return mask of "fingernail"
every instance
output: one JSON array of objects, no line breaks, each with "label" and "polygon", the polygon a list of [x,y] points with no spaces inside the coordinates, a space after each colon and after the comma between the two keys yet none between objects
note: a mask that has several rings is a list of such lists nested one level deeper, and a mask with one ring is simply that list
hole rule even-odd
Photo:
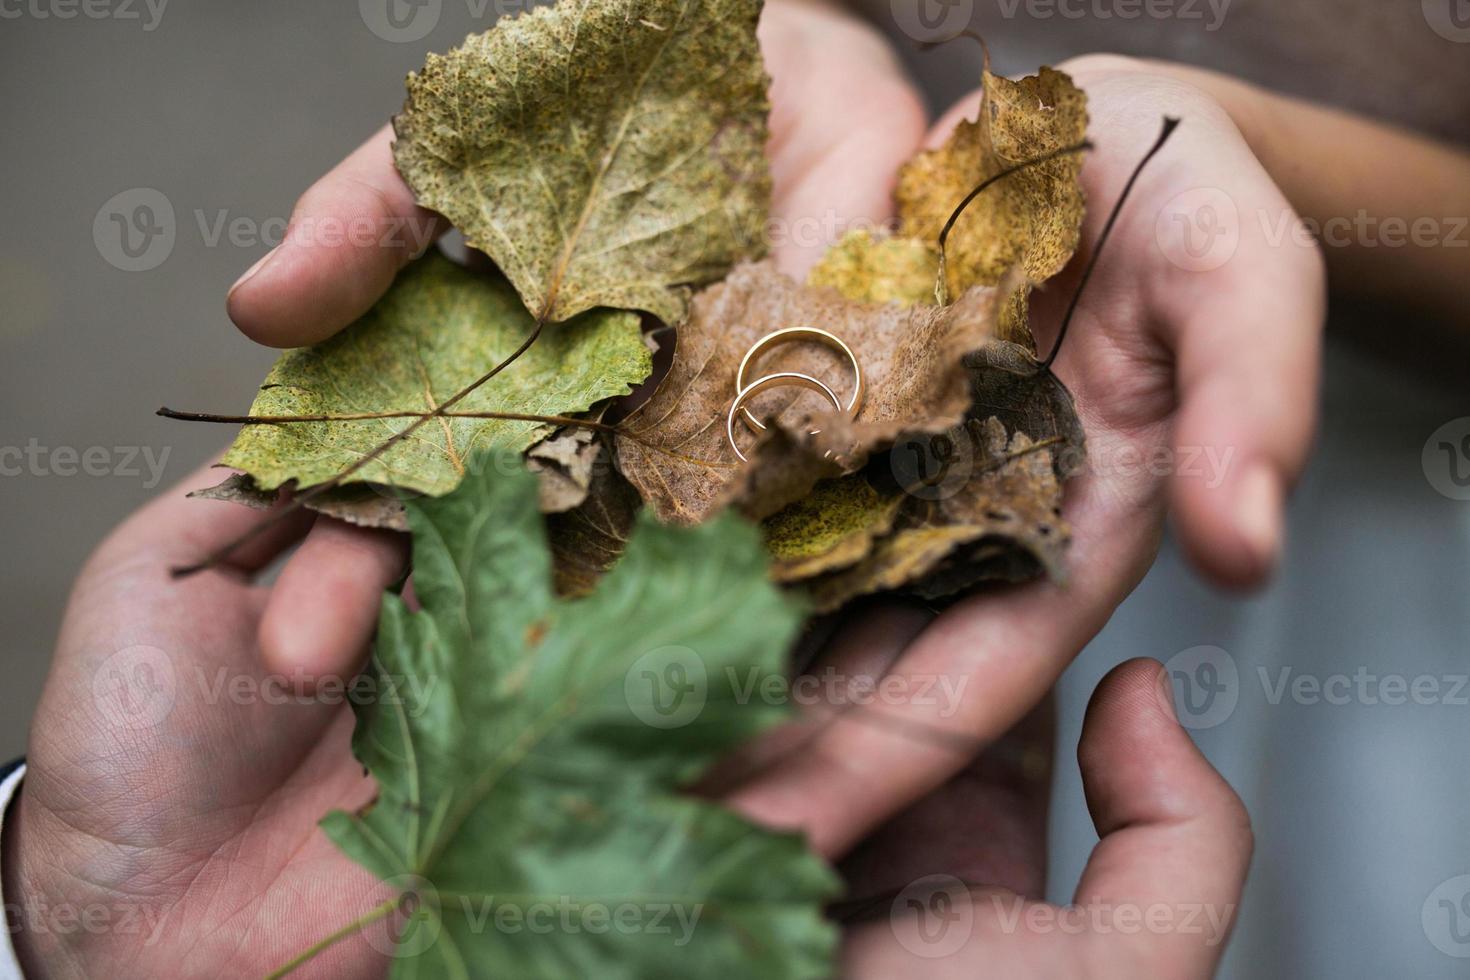
[{"label": "fingernail", "polygon": [[253,264],[230,288],[227,297],[231,296],[242,286],[258,274],[277,253],[278,249],[274,248]]},{"label": "fingernail", "polygon": [[1236,529],[1264,571],[1270,571],[1277,562],[1281,546],[1282,522],[1282,493],[1279,481],[1273,469],[1263,463],[1254,463],[1239,480],[1236,492]]}]

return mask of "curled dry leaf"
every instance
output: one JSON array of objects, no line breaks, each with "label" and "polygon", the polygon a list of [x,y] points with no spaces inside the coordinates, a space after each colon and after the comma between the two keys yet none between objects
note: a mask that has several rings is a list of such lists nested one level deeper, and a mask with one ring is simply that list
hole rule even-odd
[{"label": "curled dry leaf", "polygon": [[[1086,96],[1065,73],[1042,67],[1040,74],[1013,81],[985,71],[978,118],[960,122],[943,147],[917,155],[901,169],[896,194],[902,234],[933,244],[958,204],[982,181],[1017,163],[1081,142],[1087,127]],[[1062,271],[1077,247],[1085,203],[1079,178],[1081,162],[1078,156],[1066,156],[1013,173],[972,200],[946,239],[947,287],[952,297],[975,285],[995,285],[1010,269],[1019,266],[1031,282],[1040,282]],[[1004,338],[1029,344],[1023,294],[1006,316]]]},{"label": "curled dry leaf", "polygon": [[[997,417],[982,422],[972,419],[948,433],[932,437],[921,447],[916,441],[894,448],[895,455],[912,451],[919,459],[913,482],[903,484],[894,531],[879,538],[858,563],[813,579],[808,586],[818,610],[830,610],[859,595],[902,588],[928,598],[940,598],[989,579],[1024,580],[1043,571],[1059,582],[1065,578],[1064,554],[1069,533],[1060,516],[1061,490],[1047,442],[1036,442],[1023,431],[1011,435]],[[907,475],[905,463],[894,461],[893,473]]]},{"label": "curled dry leaf", "polygon": [[[592,591],[604,573],[611,569],[621,556],[643,503],[637,492],[609,461],[593,468],[587,495],[583,502],[567,512],[549,514],[547,521],[547,532],[552,555],[555,587],[559,594],[567,596],[583,595]],[[601,457],[605,462],[610,455],[608,450]]]},{"label": "curled dry leaf", "polygon": [[471,244],[492,256],[540,322],[559,322],[595,307],[647,310],[671,325],[682,318],[689,286],[718,279],[739,259],[760,253],[770,189],[766,159],[767,80],[754,33],[760,0],[565,0],[502,21],[446,55],[433,55],[409,78],[406,108],[395,120],[397,166],[422,205],[446,216]]},{"label": "curled dry leaf", "polygon": [[[869,455],[908,435],[942,432],[962,421],[972,399],[963,358],[993,342],[1005,288],[976,288],[947,308],[854,302],[834,291],[801,285],[775,271],[769,262],[739,266],[726,280],[699,293],[678,335],[671,368],[649,401],[625,419],[616,438],[617,461],[624,474],[662,520],[694,524],[728,504],[759,519],[804,496],[822,478],[860,467]],[[742,356],[759,338],[779,328],[814,323],[844,339],[862,362],[868,393],[856,418],[802,410],[789,389],[778,389],[752,401],[752,410],[775,420],[743,466],[726,440],[726,415],[735,394],[735,374]],[[844,359],[818,344],[788,344],[774,349],[754,367],[761,373],[795,369],[825,379],[845,401],[853,383]]]},{"label": "curled dry leaf", "polygon": [[527,466],[539,479],[539,502],[542,513],[563,513],[579,506],[587,497],[600,457],[602,446],[594,431],[586,428],[564,428],[526,451]]}]

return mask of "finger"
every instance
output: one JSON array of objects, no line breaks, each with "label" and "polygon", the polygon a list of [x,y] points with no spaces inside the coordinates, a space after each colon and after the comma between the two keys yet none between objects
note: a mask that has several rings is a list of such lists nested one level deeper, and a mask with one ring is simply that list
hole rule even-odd
[{"label": "finger", "polygon": [[818,4],[770,4],[764,10],[759,31],[762,52],[772,79],[769,157],[773,184],[772,221],[773,255],[781,272],[802,279],[827,249],[849,229],[882,226],[893,214],[892,192],[898,169],[918,148],[927,121],[923,102],[883,37],[866,24]]},{"label": "finger", "polygon": [[260,651],[267,670],[311,683],[324,678],[348,679],[358,671],[377,622],[383,591],[401,576],[407,559],[407,536],[391,531],[361,528],[322,516],[282,571],[270,595],[260,627]]},{"label": "finger", "polygon": [[253,574],[274,560],[282,551],[305,535],[313,520],[311,513],[298,513],[276,522],[275,515],[283,503],[270,510],[259,510],[231,502],[189,497],[190,492],[219,484],[229,471],[211,465],[200,468],[132,515],[107,538],[92,558],[91,566],[107,566],[116,561],[137,559],[141,555],[158,564],[163,575],[171,568],[190,565],[261,524],[270,525],[228,555],[219,567],[225,570]]},{"label": "finger", "polygon": [[397,272],[448,228],[442,218],[416,205],[412,192],[397,173],[391,153],[392,128],[386,126],[307,191],[296,204],[284,240],[245,273],[231,290],[226,303],[231,320],[252,340],[275,347],[305,346],[324,340],[363,315],[388,288]]},{"label": "finger", "polygon": [[[789,686],[798,716],[728,756],[701,780],[700,791],[712,796],[726,794],[792,754],[819,750],[814,742],[825,724],[847,707],[841,701],[855,679],[881,677],[897,659],[906,645],[930,623],[934,615],[910,602],[882,599],[846,615],[809,664]],[[843,766],[843,759],[830,759],[830,765]]]},{"label": "finger", "polygon": [[1046,838],[1055,737],[1055,698],[1049,694],[1026,717],[947,783],[879,828],[841,864],[851,897],[874,896],[891,898],[910,884],[929,875],[945,874],[971,885],[1005,888],[1010,893],[1037,900],[1043,898],[1046,881]]},{"label": "finger", "polygon": [[837,715],[807,744],[732,793],[728,799],[742,811],[769,825],[803,830],[820,852],[837,857],[891,816],[939,787],[1029,712],[1142,576],[1158,544],[1152,506],[1144,502],[1123,511],[1095,487],[1095,476],[1078,478],[1074,504],[1067,509],[1075,523],[1068,564],[1075,570],[1070,584],[1036,583],[1013,589],[988,591],[957,602],[911,643],[887,675],[888,694],[866,706]]},{"label": "finger", "polygon": [[1140,913],[1152,917],[1153,926],[1133,930],[1113,929],[1103,938],[1134,970],[1133,975],[1169,978],[1212,977],[1238,906],[1253,845],[1248,815],[1236,794],[1203,757],[1174,716],[1169,680],[1157,661],[1138,659],[1119,665],[1101,682],[1088,708],[1078,755],[1088,804],[1100,837],[1078,886],[1074,902],[1088,909],[1111,909],[1111,915]]},{"label": "finger", "polygon": [[[1209,271],[1173,270],[1178,287],[1160,291],[1158,306],[1176,352],[1179,407],[1174,431],[1175,467],[1169,487],[1172,508],[1184,546],[1197,566],[1221,584],[1242,587],[1259,583],[1276,566],[1282,546],[1284,499],[1305,465],[1315,423],[1322,330],[1326,308],[1324,276],[1319,253],[1294,243],[1289,236],[1274,246],[1262,239],[1261,222],[1239,221],[1240,247],[1223,266]],[[1292,215],[1283,199],[1274,212]]]}]

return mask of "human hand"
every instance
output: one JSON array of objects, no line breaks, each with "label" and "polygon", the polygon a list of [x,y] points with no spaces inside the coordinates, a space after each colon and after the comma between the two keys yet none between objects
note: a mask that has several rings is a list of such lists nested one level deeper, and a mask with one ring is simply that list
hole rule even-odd
[{"label": "human hand", "polygon": [[[897,690],[926,691],[945,683],[958,696],[890,701],[838,712],[812,711],[805,722],[752,749],[741,763],[749,785],[732,793],[740,807],[768,822],[808,828],[824,852],[840,855],[895,811],[941,786],[1030,711],[1144,575],[1158,550],[1166,510],[1172,511],[1180,539],[1199,569],[1220,583],[1242,586],[1260,582],[1278,559],[1285,493],[1303,465],[1314,423],[1320,334],[1325,312],[1324,268],[1317,249],[1301,247],[1289,224],[1297,219],[1226,113],[1206,94],[1142,62],[1093,56],[1062,65],[1088,93],[1094,151],[1081,171],[1090,204],[1079,255],[1066,272],[1033,296],[1031,323],[1042,351],[1047,352],[1112,205],[1167,114],[1184,119],[1171,141],[1140,178],[1082,300],[1054,369],[1074,395],[1088,438],[1088,466],[1067,488],[1063,514],[1073,527],[1067,586],[1044,582],[969,596],[933,619],[921,610],[887,604],[861,614],[843,632],[858,639],[822,653],[811,669],[851,678],[887,677]],[[1196,206],[1225,199],[1240,217],[1233,253],[1190,255],[1180,235],[1206,214]],[[938,123],[927,142],[936,146],[980,100],[977,92]]]},{"label": "human hand", "polygon": [[[182,580],[170,579],[169,568],[266,520],[267,515],[234,505],[185,498],[185,490],[203,485],[203,471],[143,509],[116,530],[89,560],[72,593],[44,693],[33,720],[24,785],[4,823],[4,894],[8,906],[20,909],[13,938],[27,977],[134,977],[261,976],[389,895],[372,875],[339,852],[316,827],[328,809],[367,804],[375,789],[351,754],[352,715],[339,692],[314,698],[288,675],[271,676],[256,643],[258,628],[275,590],[250,579],[308,530],[305,516],[274,525],[234,554],[229,564]],[[325,952],[305,976],[375,975],[390,944],[386,933],[366,933]],[[315,625],[364,646],[369,636],[343,617],[364,595],[338,591],[311,612]],[[366,547],[355,557],[359,586],[387,573],[381,553]]]},{"label": "human hand", "polygon": [[1100,838],[1070,904],[1059,907],[1043,902],[1045,806],[1024,826],[1013,820],[1017,810],[1034,810],[1047,791],[1046,767],[1028,773],[1025,748],[1010,761],[984,757],[889,824],[849,860],[846,871],[856,911],[845,945],[843,975],[850,978],[1003,976],[1009,978],[1089,977],[1126,979],[1201,980],[1213,976],[1233,925],[1252,848],[1249,820],[1236,794],[1202,757],[1173,714],[1169,679],[1156,661],[1139,659],[1118,666],[1100,684],[1089,707],[1078,752],[1088,803]]},{"label": "human hand", "polygon": [[[178,581],[168,571],[236,538],[264,518],[239,506],[183,498],[182,490],[206,484],[200,473],[131,519],[98,550],[76,586],[34,727],[25,786],[4,825],[6,900],[40,908],[133,910],[140,929],[79,930],[23,929],[14,936],[29,976],[254,976],[276,967],[387,896],[370,874],[340,854],[316,828],[327,810],[364,805],[374,791],[350,753],[351,714],[346,705],[305,696],[323,679],[350,677],[364,657],[384,588],[402,575],[404,548],[400,537],[301,513],[232,553],[229,563]],[[760,37],[774,79],[771,152],[775,191],[776,258],[792,275],[802,275],[831,238],[796,226],[799,217],[841,226],[887,217],[893,174],[923,136],[923,110],[880,37],[848,16],[814,2],[779,0],[767,6]],[[348,325],[387,289],[398,269],[445,228],[418,207],[393,168],[386,128],[301,198],[285,242],[231,290],[230,315],[252,338],[281,347],[313,343]],[[335,945],[302,970],[304,976],[376,975],[384,970],[388,936],[370,930]],[[400,246],[328,245],[293,231],[325,221],[399,229],[408,234]],[[273,587],[252,585],[252,576],[299,540]],[[269,690],[283,677],[299,688],[285,705]]]},{"label": "human hand", "polygon": [[[897,169],[918,147],[925,123],[922,106],[883,39],[873,29],[822,0],[775,0],[764,8],[758,36],[772,78],[769,155],[773,184],[769,243],[776,261],[785,272],[800,278],[848,226],[879,224],[891,214],[892,183]],[[386,127],[300,198],[284,242],[234,286],[227,303],[231,317],[252,339],[275,346],[294,346],[321,341],[349,324],[389,288],[397,271],[447,226],[419,207],[392,163],[391,129]],[[261,625],[261,649],[269,666],[332,676],[355,671],[360,653],[358,646],[313,625],[309,612],[326,595],[338,592],[346,568],[341,555],[365,537],[338,521],[321,520],[286,567]],[[309,230],[319,226],[419,230],[424,233],[390,249],[361,239],[328,244]],[[375,599],[353,612],[351,637],[370,626],[378,613]],[[381,566],[395,569],[402,557],[389,538],[373,544],[396,557]]]}]

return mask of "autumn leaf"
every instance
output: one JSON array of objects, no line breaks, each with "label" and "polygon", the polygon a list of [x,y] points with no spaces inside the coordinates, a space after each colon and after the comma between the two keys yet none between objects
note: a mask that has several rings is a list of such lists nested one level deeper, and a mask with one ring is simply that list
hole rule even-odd
[{"label": "autumn leaf", "polygon": [[905,306],[934,303],[939,254],[934,246],[917,239],[878,236],[867,230],[850,231],[826,252],[820,261],[808,274],[807,283],[813,286],[834,288],[849,299],[875,303],[897,302]]},{"label": "autumn leaf", "polygon": [[762,525],[767,547],[773,558],[772,576],[778,582],[796,582],[859,562],[871,551],[874,542],[889,532],[904,500],[898,493],[878,493],[860,473],[839,479],[822,481],[805,497],[768,518]]},{"label": "autumn leaf", "polygon": [[1023,581],[1046,573],[1058,582],[1065,579],[1064,555],[1070,533],[1060,515],[1061,491],[1048,443],[1037,443],[1022,431],[1011,435],[997,417],[982,422],[973,419],[921,446],[916,441],[894,448],[895,456],[913,452],[916,462],[894,460],[893,472],[913,479],[904,485],[892,532],[875,538],[868,552],[843,568],[812,579],[807,587],[818,612],[833,609],[856,597],[874,592],[901,589],[932,599],[951,595],[987,580]]},{"label": "autumn leaf", "polygon": [[[534,478],[480,466],[448,497],[409,502],[418,613],[396,596],[385,597],[369,675],[382,697],[356,705],[354,751],[378,782],[378,800],[361,814],[332,813],[322,826],[338,846],[400,893],[372,914],[405,913],[393,976],[641,977],[682,975],[817,978],[832,975],[836,935],[820,911],[836,887],[834,875],[793,835],[764,830],[713,803],[677,792],[716,758],[784,718],[785,709],[765,699],[739,697],[744,685],[778,681],[802,611],[768,581],[758,533],[730,515],[691,530],[639,520],[620,563],[586,599],[556,598]],[[687,929],[486,929],[485,917],[504,907],[529,918],[528,907],[548,900],[580,916],[599,909],[688,924]]]},{"label": "autumn leaf", "polygon": [[[1042,67],[1040,74],[1013,81],[986,71],[977,119],[961,121],[943,147],[913,157],[900,171],[896,197],[903,235],[937,245],[939,234],[959,203],[981,182],[1011,166],[1082,142],[1087,128],[1086,96],[1065,73]],[[1081,160],[1076,156],[1064,156],[1014,172],[970,201],[946,239],[947,283],[951,297],[974,285],[995,285],[1009,270],[1019,267],[1033,284],[1061,272],[1077,247],[1086,203],[1080,183]],[[1027,343],[1024,299],[1020,296],[1008,314],[1004,338]]]},{"label": "autumn leaf", "polygon": [[490,254],[540,322],[560,322],[597,306],[648,311],[671,325],[683,318],[688,286],[718,279],[739,259],[759,254],[770,195],[766,158],[767,81],[755,35],[760,0],[563,0],[507,19],[446,55],[430,55],[423,69],[409,77],[406,107],[395,120],[397,166],[423,206],[445,215],[472,245]]},{"label": "autumn leaf", "polygon": [[587,428],[569,427],[557,432],[528,449],[525,456],[528,469],[538,477],[539,489],[538,499],[541,511],[548,514],[561,513],[574,509],[585,501],[594,478],[594,470],[602,459],[602,444],[595,431]]},{"label": "autumn leaf", "polygon": [[[940,432],[960,422],[971,400],[963,357],[992,343],[1004,289],[974,289],[947,308],[902,306],[849,301],[834,290],[806,287],[778,273],[768,262],[738,266],[725,281],[703,291],[693,302],[689,319],[679,328],[673,363],[652,397],[622,422],[615,440],[619,468],[662,520],[694,524],[725,506],[736,506],[752,517],[763,517],[800,498],[821,478],[860,467],[868,455],[907,434]],[[725,423],[739,360],[755,341],[771,331],[796,324],[818,324],[847,342],[861,360],[868,393],[854,422],[828,411],[810,420],[786,388],[753,399],[753,411],[777,419],[766,436],[749,451],[750,463],[741,464],[728,444]],[[850,369],[838,355],[815,344],[789,344],[775,349],[757,365],[760,373],[796,369],[826,379],[844,399],[851,388]]]},{"label": "autumn leaf", "polygon": [[[614,566],[625,548],[643,502],[637,492],[609,461],[593,468],[586,496],[582,502],[568,511],[550,514],[547,519],[548,538],[553,556],[554,578],[558,594],[570,596],[584,595],[592,591],[605,573]],[[608,461],[611,453],[604,449],[601,458]]]},{"label": "autumn leaf", "polygon": [[[471,273],[434,251],[405,269],[384,298],[358,322],[323,344],[285,352],[271,370],[252,405],[251,416],[297,416],[432,412],[517,348],[535,325],[504,278]],[[652,364],[635,313],[598,310],[582,316],[542,339],[494,379],[456,404],[454,411],[554,415],[584,411],[603,398],[624,394],[648,376]],[[269,492],[291,481],[301,488],[329,481],[405,427],[410,418],[386,418],[246,425],[221,463],[248,472],[256,489]],[[350,481],[394,488],[385,498],[391,506],[405,493],[445,494],[460,483],[469,453],[479,448],[519,452],[551,432],[554,426],[536,422],[440,416],[350,474]],[[369,491],[341,486],[316,505],[347,507],[354,499],[373,504]]]},{"label": "autumn leaf", "polygon": [[[1059,582],[1065,578],[1064,554],[1070,531],[1060,515],[1061,483],[1079,467],[1085,454],[1083,433],[1067,389],[1022,346],[1000,340],[965,357],[972,393],[966,421],[945,433],[911,436],[891,448],[868,472],[822,482],[808,495],[763,522],[776,580],[797,585],[809,579],[809,592],[819,611],[828,611],[869,592],[902,590],[937,600],[990,580],[1023,581],[1044,572]],[[903,290],[903,280],[835,276],[839,290],[866,294],[874,281],[882,284],[877,300]],[[851,234],[839,248],[865,256],[885,241]],[[848,256],[836,260],[829,268],[868,264]]]}]

